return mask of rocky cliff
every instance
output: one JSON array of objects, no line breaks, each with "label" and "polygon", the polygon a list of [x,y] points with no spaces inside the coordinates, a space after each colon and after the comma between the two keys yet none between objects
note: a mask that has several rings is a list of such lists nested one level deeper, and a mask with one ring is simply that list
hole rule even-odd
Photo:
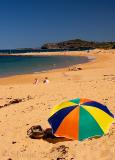
[{"label": "rocky cliff", "polygon": [[97,48],[110,49],[115,48],[115,42],[102,42],[86,41],[78,39],[74,39],[76,40],[71,40],[65,41],[58,43],[49,43],[45,44],[40,48],[43,49],[71,49],[86,48]]}]

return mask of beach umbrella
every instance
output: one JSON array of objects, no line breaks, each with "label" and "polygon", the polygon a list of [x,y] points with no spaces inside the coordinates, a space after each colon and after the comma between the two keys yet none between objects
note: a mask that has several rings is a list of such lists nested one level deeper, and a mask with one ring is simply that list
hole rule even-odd
[{"label": "beach umbrella", "polygon": [[50,124],[51,125],[53,134],[57,137],[65,137],[71,139],[81,140],[97,136],[101,136],[108,133],[109,128],[112,123],[115,122],[114,116],[109,110],[106,106],[98,102],[83,98],[78,98],[66,102],[62,102],[62,103],[54,107],[52,110],[49,118],[48,121]]}]

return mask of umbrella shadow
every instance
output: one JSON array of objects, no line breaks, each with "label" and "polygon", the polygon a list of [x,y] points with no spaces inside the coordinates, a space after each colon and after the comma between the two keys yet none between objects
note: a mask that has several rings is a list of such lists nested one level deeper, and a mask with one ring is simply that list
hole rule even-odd
[{"label": "umbrella shadow", "polygon": [[55,144],[61,142],[69,141],[73,141],[73,140],[61,137],[57,137],[55,138],[46,138],[48,139],[43,138],[43,140],[48,142],[49,143]]},{"label": "umbrella shadow", "polygon": [[93,137],[88,138],[88,140],[99,139],[103,136],[95,136]]}]

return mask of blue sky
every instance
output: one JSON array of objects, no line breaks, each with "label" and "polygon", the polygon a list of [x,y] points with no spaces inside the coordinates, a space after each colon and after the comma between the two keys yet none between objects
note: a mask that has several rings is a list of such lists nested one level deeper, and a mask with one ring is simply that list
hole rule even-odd
[{"label": "blue sky", "polygon": [[0,0],[0,49],[8,49],[28,47],[39,47],[43,44],[49,42],[57,42],[65,40],[80,38],[85,40],[106,41],[115,41],[115,0]]}]

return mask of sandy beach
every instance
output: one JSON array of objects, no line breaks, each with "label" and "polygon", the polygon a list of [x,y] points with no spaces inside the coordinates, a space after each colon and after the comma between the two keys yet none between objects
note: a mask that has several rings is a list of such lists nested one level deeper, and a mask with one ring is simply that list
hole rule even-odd
[{"label": "sandy beach", "polygon": [[[27,131],[31,126],[39,124],[45,128],[50,127],[47,120],[49,116],[51,109],[56,105],[64,101],[79,97],[91,99],[107,105],[111,112],[115,115],[115,50],[101,50],[98,49],[90,51],[88,54],[86,51],[72,52],[58,52],[54,55],[70,55],[82,56],[95,57],[95,59],[88,63],[61,69],[58,69],[42,73],[20,75],[2,78],[0,78],[0,159],[3,160],[69,160],[93,160],[91,159],[100,160],[114,160],[115,154],[115,123],[111,126],[109,134],[98,139],[92,138],[81,142],[75,141],[67,141],[53,142],[55,141],[49,142],[44,140],[30,139],[27,135]],[[48,84],[42,84],[45,77],[49,77],[50,83]],[[39,85],[32,85],[35,78],[39,78]],[[15,99],[19,99],[19,103],[12,103]],[[55,53],[44,53],[49,56]],[[77,68],[81,68],[81,70],[77,70]],[[33,54],[37,55],[37,53],[31,53]]]}]

